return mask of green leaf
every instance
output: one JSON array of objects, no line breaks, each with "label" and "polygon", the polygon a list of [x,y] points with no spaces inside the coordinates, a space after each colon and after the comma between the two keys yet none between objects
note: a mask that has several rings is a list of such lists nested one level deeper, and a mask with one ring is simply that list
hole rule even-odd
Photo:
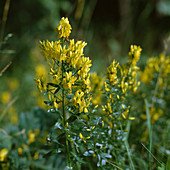
[{"label": "green leaf", "polygon": [[47,87],[49,85],[55,87],[59,87],[59,85],[52,83],[47,83]]},{"label": "green leaf", "polygon": [[52,106],[52,103],[49,101],[44,101],[45,104],[51,106]]},{"label": "green leaf", "polygon": [[72,152],[71,153],[75,159],[81,163],[84,163],[85,165],[86,162],[75,154],[76,153]]},{"label": "green leaf", "polygon": [[149,155],[149,163],[151,169],[151,160],[152,146],[152,129],[151,125],[150,116],[149,108],[147,99],[143,100],[145,101],[146,109],[147,118],[147,122],[149,134],[149,152],[150,150]]},{"label": "green leaf", "polygon": [[14,54],[16,52],[13,50],[0,50],[0,53],[5,54]]}]

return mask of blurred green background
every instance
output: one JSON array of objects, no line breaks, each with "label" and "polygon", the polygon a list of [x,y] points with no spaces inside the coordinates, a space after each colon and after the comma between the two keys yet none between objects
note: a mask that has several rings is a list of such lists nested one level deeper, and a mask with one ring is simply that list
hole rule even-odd
[{"label": "blurred green background", "polygon": [[[16,101],[13,105],[15,106],[11,112],[19,112],[29,110],[34,106],[40,106],[41,101],[37,101],[37,96],[39,95],[33,80],[37,72],[45,72],[43,65],[45,62],[44,57],[40,55],[38,44],[39,40],[56,40],[57,36],[54,30],[61,17],[68,17],[73,29],[70,38],[74,38],[77,40],[85,40],[88,44],[85,50],[86,56],[89,56],[92,60],[93,64],[92,71],[96,70],[103,73],[106,71],[106,67],[113,58],[117,59],[120,63],[127,56],[130,44],[136,44],[141,46],[143,50],[142,55],[145,60],[148,56],[157,55],[163,51],[164,51],[164,40],[167,39],[170,34],[170,1],[166,0],[137,0],[108,0],[106,1],[100,0],[20,0],[0,0],[0,34],[1,39],[0,60],[0,71],[11,61],[12,63],[0,78],[0,86],[1,98],[0,111],[3,111],[8,103],[17,97]],[[170,50],[167,48],[167,54],[170,54]]]}]

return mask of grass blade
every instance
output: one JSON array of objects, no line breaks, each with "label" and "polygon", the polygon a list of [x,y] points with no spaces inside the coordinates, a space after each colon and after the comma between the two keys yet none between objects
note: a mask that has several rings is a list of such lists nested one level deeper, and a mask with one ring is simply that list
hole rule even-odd
[{"label": "grass blade", "polygon": [[152,130],[150,118],[149,108],[147,99],[143,100],[145,101],[146,110],[147,118],[147,123],[149,135],[149,168],[152,169],[151,160],[152,146]]}]

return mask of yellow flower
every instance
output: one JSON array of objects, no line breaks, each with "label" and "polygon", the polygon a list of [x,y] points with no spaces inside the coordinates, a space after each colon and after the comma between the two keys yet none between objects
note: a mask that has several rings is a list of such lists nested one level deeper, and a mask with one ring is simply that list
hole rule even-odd
[{"label": "yellow flower", "polygon": [[80,134],[79,132],[79,136],[82,140],[83,136],[81,133]]},{"label": "yellow flower", "polygon": [[11,94],[7,91],[3,91],[5,92],[2,92],[1,100],[3,104],[5,104],[9,103],[11,99]]},{"label": "yellow flower", "polygon": [[23,152],[22,148],[18,148],[18,155],[22,155],[22,151]]},{"label": "yellow flower", "polygon": [[89,137],[91,136],[86,137],[82,137],[84,136],[80,133],[79,134],[80,139],[82,139],[85,144],[86,142],[86,140],[91,138]]},{"label": "yellow flower", "polygon": [[120,85],[122,89],[122,93],[125,94],[126,94],[126,92],[128,88],[128,84],[129,83],[125,82],[125,77],[123,77],[121,83],[121,85]]},{"label": "yellow flower", "polygon": [[159,117],[163,115],[163,110],[159,109],[160,108],[156,109],[155,107],[154,107],[150,108],[150,110],[151,122],[153,123],[159,119]]},{"label": "yellow flower", "polygon": [[66,18],[62,17],[62,18],[59,23],[59,24],[56,28],[55,30],[58,34],[58,38],[62,38],[63,37],[64,38],[69,36],[71,32],[71,28],[72,29],[70,24],[69,23],[67,16]]},{"label": "yellow flower", "polygon": [[117,68],[119,65],[119,63],[114,60],[113,60],[112,64],[107,68],[106,76],[110,84],[111,83],[113,85],[117,84],[118,80],[117,79]]},{"label": "yellow flower", "polygon": [[78,42],[74,43],[74,39],[72,39],[72,41],[71,39],[68,47],[67,50],[67,60],[66,58],[67,63],[72,65],[72,67],[76,68],[77,66],[77,62],[79,61],[79,62],[78,66],[79,65],[80,65],[82,60],[78,61],[80,60],[78,59],[81,59],[79,58],[85,54],[83,54],[84,48],[87,44],[87,43],[80,41],[76,41]]},{"label": "yellow flower", "polygon": [[91,60],[88,58],[90,57],[83,57],[79,58],[77,65],[78,68],[76,69],[79,69],[78,74],[83,78],[85,78],[87,74],[90,70],[91,65],[92,67]]},{"label": "yellow flower", "polygon": [[28,144],[30,144],[34,142],[35,142],[35,138],[38,133],[39,133],[39,129],[35,130],[34,132],[31,130],[28,131],[28,136],[29,140],[28,138]]},{"label": "yellow flower", "polygon": [[105,81],[104,83],[105,89],[106,91],[110,91],[110,88],[109,90],[108,85]]},{"label": "yellow flower", "polygon": [[134,67],[138,61],[140,57],[141,53],[142,50],[140,46],[132,45],[131,45],[129,54],[129,58],[128,58],[130,62],[131,62]]},{"label": "yellow flower", "polygon": [[76,82],[76,77],[73,76],[71,71],[68,72],[70,73],[66,72],[65,77],[64,79],[63,77],[63,85],[64,89],[68,90],[66,89],[72,89],[72,85],[74,85],[75,80]]},{"label": "yellow flower", "polygon": [[5,149],[0,150],[0,160],[2,163],[5,159],[8,153],[8,149],[7,148],[3,148]]},{"label": "yellow flower", "polygon": [[39,152],[35,152],[34,156],[33,157],[34,160],[37,160],[39,156]]},{"label": "yellow flower", "polygon": [[103,111],[107,113],[107,114],[111,114],[112,113],[112,109],[110,105],[110,103],[108,103],[104,106],[102,106]]},{"label": "yellow flower", "polygon": [[37,86],[40,92],[43,92],[43,90],[46,90],[45,81],[45,80],[42,76],[40,77],[38,79],[38,77],[33,80],[37,83]]}]

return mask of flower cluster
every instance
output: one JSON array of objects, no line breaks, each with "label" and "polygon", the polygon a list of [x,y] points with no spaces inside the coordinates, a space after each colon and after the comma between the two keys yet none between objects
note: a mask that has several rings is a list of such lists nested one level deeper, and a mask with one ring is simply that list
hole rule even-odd
[{"label": "flower cluster", "polygon": [[142,50],[140,46],[135,45],[131,45],[129,54],[129,58],[128,59],[130,63],[131,63],[134,67],[140,58],[141,52]]},{"label": "flower cluster", "polygon": [[[79,112],[87,112],[89,104],[90,99],[90,95],[86,95],[90,90],[90,79],[89,81],[90,74],[88,73],[92,65],[89,57],[85,57],[83,52],[85,47],[87,43],[80,41],[75,42],[74,39],[69,40],[68,37],[71,32],[71,27],[69,23],[67,18],[62,18],[59,24],[56,28],[56,32],[58,33],[59,40],[54,42],[44,41],[40,42],[41,53],[45,56],[46,60],[52,61],[49,63],[50,67],[50,71],[49,73],[52,77],[52,83],[54,84],[49,83],[45,83],[45,81],[42,76],[39,78],[35,79],[38,87],[41,92],[44,90],[48,92],[48,95],[53,95],[58,89],[62,88],[66,91],[73,96],[72,103],[74,103],[76,108],[79,108]],[[56,105],[57,100],[55,99],[58,97],[53,97],[53,102]],[[81,97],[75,98],[81,93]],[[67,41],[64,40],[67,36]]]},{"label": "flower cluster", "polygon": [[70,24],[69,23],[68,18],[64,18],[64,16],[60,21],[58,26],[57,26],[55,30],[58,34],[58,38],[67,37],[70,35],[71,31],[71,29],[72,29]]},{"label": "flower cluster", "polygon": [[166,78],[170,72],[170,57],[166,56],[163,54],[162,54],[158,57],[151,57],[147,62],[147,64],[143,72],[141,72],[140,77],[141,81],[146,84],[151,84],[160,72],[159,80],[158,78],[159,84],[159,88],[162,89],[167,86],[167,82],[168,83]]},{"label": "flower cluster", "polygon": [[[106,105],[104,106],[103,107],[103,111],[107,113],[109,116],[113,111],[117,111],[119,110],[114,110],[115,107],[119,102],[121,106],[120,108],[124,109],[121,112],[123,111],[122,115],[125,119],[128,117],[127,114],[129,111],[129,106],[125,108],[123,103],[120,103],[121,102],[125,100],[128,91],[131,91],[135,92],[140,84],[139,80],[138,82],[137,79],[137,72],[139,69],[140,68],[136,66],[136,64],[139,59],[141,53],[141,49],[140,47],[135,45],[131,45],[131,46],[129,54],[128,63],[124,64],[121,67],[117,61],[113,60],[112,64],[107,68],[106,76],[106,80],[108,81],[104,82],[107,101]],[[120,73],[120,76],[117,74]],[[129,118],[132,119],[134,118]]]},{"label": "flower cluster", "polygon": [[[151,122],[153,123],[158,120],[159,120],[159,117],[163,115],[163,111],[162,110],[165,105],[164,99],[166,95],[166,90],[168,89],[168,85],[170,69],[170,57],[162,53],[159,57],[153,57],[149,58],[143,71],[140,72],[140,78],[143,85],[149,87],[150,92],[149,95],[144,92],[143,93],[148,99],[148,100],[151,104],[149,108],[150,112]],[[142,119],[146,119],[146,115],[142,115]],[[161,99],[161,102],[158,100]]]}]

